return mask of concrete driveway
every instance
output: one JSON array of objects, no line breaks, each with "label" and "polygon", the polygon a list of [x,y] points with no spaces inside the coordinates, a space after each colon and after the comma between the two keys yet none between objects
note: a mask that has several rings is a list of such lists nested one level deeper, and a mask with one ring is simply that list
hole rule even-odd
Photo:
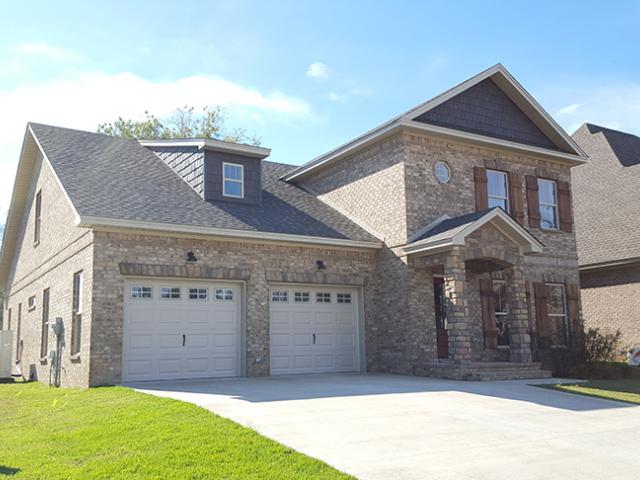
[{"label": "concrete driveway", "polygon": [[139,391],[191,402],[256,430],[264,435],[362,479],[475,479],[611,479],[636,478],[640,470],[638,435],[640,428],[640,407],[570,394],[554,392],[530,386],[531,381],[463,382],[390,375],[336,374],[249,379],[181,381],[142,383],[133,386]]}]

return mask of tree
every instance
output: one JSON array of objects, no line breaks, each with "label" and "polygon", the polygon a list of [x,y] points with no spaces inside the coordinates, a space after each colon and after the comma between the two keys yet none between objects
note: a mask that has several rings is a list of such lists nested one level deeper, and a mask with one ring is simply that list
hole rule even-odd
[{"label": "tree", "polygon": [[137,121],[120,117],[112,123],[100,124],[97,129],[98,133],[127,138],[140,139],[206,138],[241,143],[248,143],[254,145],[260,145],[260,139],[253,135],[249,135],[244,129],[236,128],[229,131],[225,130],[226,112],[222,107],[204,107],[201,114],[196,112],[194,107],[186,106],[176,110],[166,125],[148,111],[144,112],[145,120]]}]

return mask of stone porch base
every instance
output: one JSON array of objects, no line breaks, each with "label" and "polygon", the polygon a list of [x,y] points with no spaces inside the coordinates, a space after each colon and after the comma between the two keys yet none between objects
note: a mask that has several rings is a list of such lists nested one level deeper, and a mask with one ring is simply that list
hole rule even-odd
[{"label": "stone porch base", "polygon": [[551,378],[551,372],[547,370],[543,370],[540,363],[484,362],[474,362],[462,365],[449,362],[445,360],[416,366],[415,365],[413,373],[417,376],[426,376],[447,379],[477,381],[507,380],[526,379]]}]

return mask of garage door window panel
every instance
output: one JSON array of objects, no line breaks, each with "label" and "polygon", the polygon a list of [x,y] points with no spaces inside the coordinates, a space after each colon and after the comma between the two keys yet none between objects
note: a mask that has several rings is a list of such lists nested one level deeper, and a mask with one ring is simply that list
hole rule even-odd
[{"label": "garage door window panel", "polygon": [[200,300],[204,301],[208,300],[208,294],[209,290],[206,288],[189,288],[188,296],[189,300]]},{"label": "garage door window panel", "polygon": [[319,303],[331,303],[331,293],[327,292],[317,292],[316,295],[316,302]]},{"label": "garage door window panel", "polygon": [[337,303],[342,304],[351,304],[351,294],[349,293],[337,293]]},{"label": "garage door window panel", "polygon": [[295,292],[294,295],[294,301],[297,303],[306,303],[310,302],[310,293],[308,292]]},{"label": "garage door window panel", "polygon": [[180,287],[160,287],[160,298],[162,299],[175,300],[179,300],[181,297],[181,291]]},{"label": "garage door window panel", "polygon": [[233,299],[233,290],[228,288],[220,288],[215,290],[215,296],[216,300],[221,301],[232,301]]},{"label": "garage door window panel", "polygon": [[152,294],[153,288],[150,286],[132,286],[130,290],[132,299],[152,299]]},{"label": "garage door window panel", "polygon": [[284,303],[288,302],[288,291],[287,291],[275,290],[277,291],[272,291],[271,300],[275,303]]}]

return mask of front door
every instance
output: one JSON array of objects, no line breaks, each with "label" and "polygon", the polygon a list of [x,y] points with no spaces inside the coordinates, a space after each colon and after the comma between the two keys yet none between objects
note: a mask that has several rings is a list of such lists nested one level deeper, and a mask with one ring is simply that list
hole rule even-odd
[{"label": "front door", "polygon": [[436,328],[437,350],[438,358],[448,358],[449,354],[448,349],[448,339],[446,313],[446,301],[444,283],[444,279],[440,277],[434,277],[434,298],[435,312]]}]

